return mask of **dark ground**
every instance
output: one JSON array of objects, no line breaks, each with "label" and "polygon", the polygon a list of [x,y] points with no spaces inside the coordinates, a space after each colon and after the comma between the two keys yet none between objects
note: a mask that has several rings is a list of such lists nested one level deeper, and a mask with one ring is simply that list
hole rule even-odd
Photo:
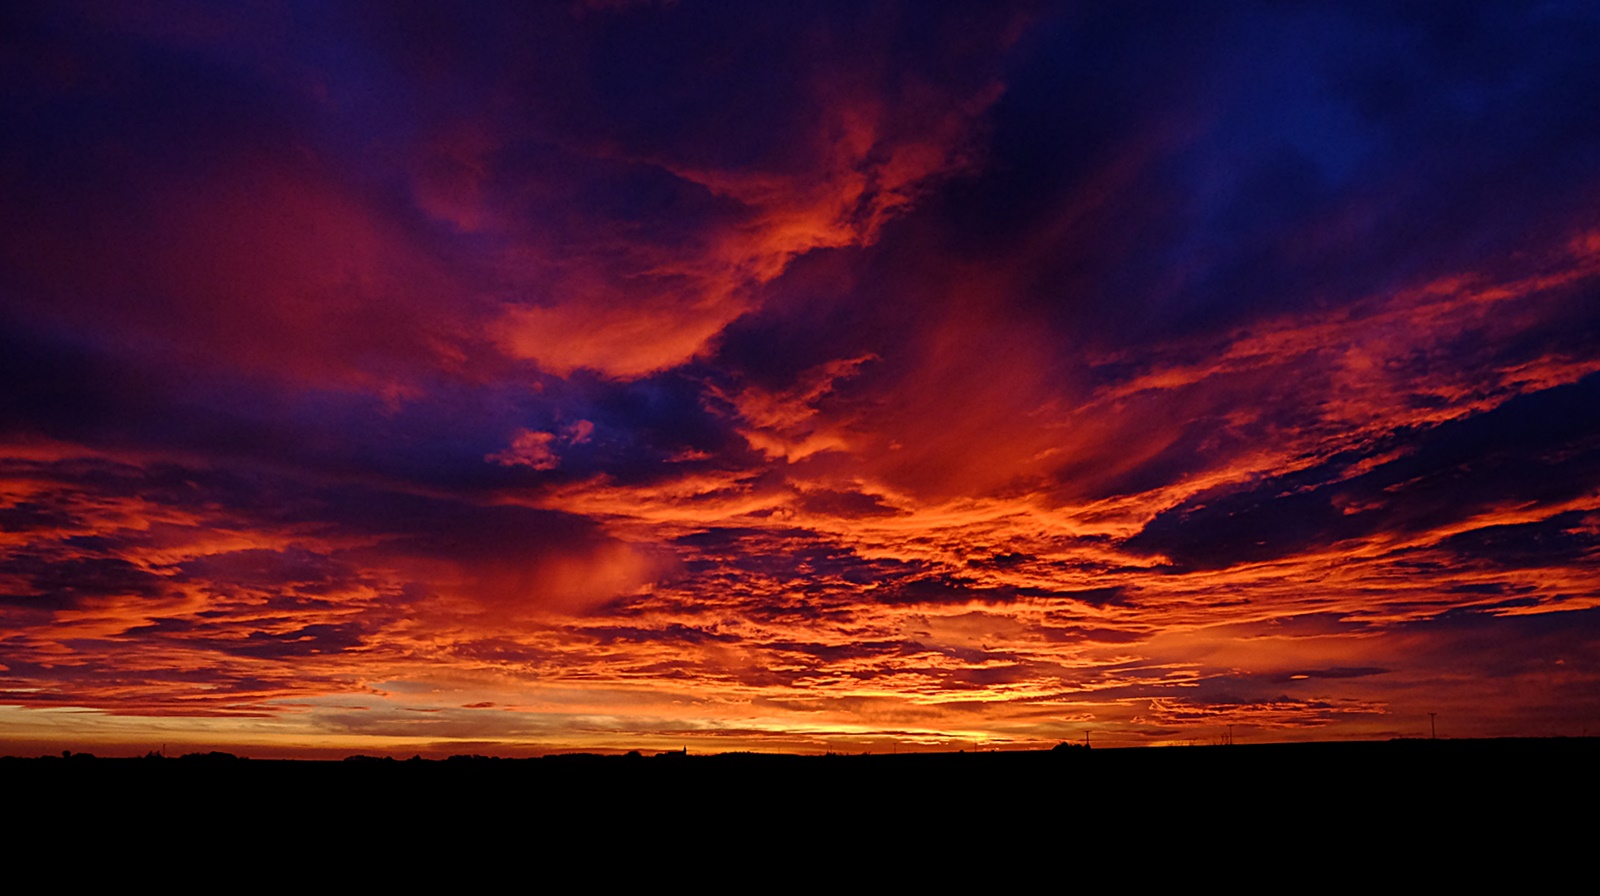
[{"label": "dark ground", "polygon": [[672,854],[700,847],[772,850],[829,862],[853,850],[913,849],[921,861],[1003,861],[1011,848],[1019,860],[1037,861],[1040,849],[1060,849],[1077,857],[1158,855],[1177,846],[1193,855],[1254,861],[1306,849],[1328,861],[1432,862],[1539,857],[1536,867],[1587,859],[1595,847],[1600,789],[1600,738],[1372,742],[938,754],[796,756],[756,754],[625,756],[562,755],[518,760],[466,757],[440,761],[357,758],[340,762],[240,759],[217,754],[164,759],[0,758],[8,827],[37,835],[236,840],[244,849],[270,849],[270,844],[360,842],[399,851],[453,849],[499,856],[506,848],[631,850],[641,844],[673,843]]},{"label": "dark ground", "polygon": [[447,760],[398,760],[357,756],[341,761],[261,760],[216,753],[170,758],[0,757],[0,782],[13,789],[112,795],[131,800],[166,798],[210,802],[237,788],[285,794],[305,790],[378,800],[395,797],[450,802],[506,797],[525,790],[551,797],[667,802],[715,797],[734,803],[755,802],[905,805],[943,801],[1023,805],[1044,800],[1084,812],[1134,802],[1189,805],[1196,814],[1226,810],[1245,800],[1283,807],[1304,803],[1345,804],[1365,799],[1426,815],[1430,805],[1459,804],[1494,798],[1532,804],[1595,795],[1600,781],[1600,738],[1430,740],[1118,749],[1071,747],[1048,751],[928,753],[806,756],[750,753],[628,755],[559,754],[530,760],[458,755]]}]

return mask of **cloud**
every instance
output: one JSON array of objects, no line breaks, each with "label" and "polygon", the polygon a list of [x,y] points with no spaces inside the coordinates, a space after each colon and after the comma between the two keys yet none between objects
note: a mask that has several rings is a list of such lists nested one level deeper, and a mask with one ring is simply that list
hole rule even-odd
[{"label": "cloud", "polygon": [[23,706],[85,708],[268,743],[290,731],[321,743],[609,747],[619,737],[693,737],[737,747],[1056,742],[1089,729],[1112,742],[1183,742],[1230,723],[1269,739],[1414,735],[1419,714],[1446,712],[1478,734],[1570,729],[1595,687],[1578,646],[1594,632],[1599,269],[1593,14],[1576,6],[1487,3],[1445,13],[1373,3],[1263,10],[1034,6],[555,4],[454,13],[333,3],[295,10],[33,9],[13,13],[0,44],[0,235],[0,699]]},{"label": "cloud", "polygon": [[548,470],[556,468],[559,464],[559,458],[549,446],[556,438],[553,433],[524,430],[518,431],[510,447],[500,452],[486,456],[485,460],[505,466],[525,466],[538,470]]}]

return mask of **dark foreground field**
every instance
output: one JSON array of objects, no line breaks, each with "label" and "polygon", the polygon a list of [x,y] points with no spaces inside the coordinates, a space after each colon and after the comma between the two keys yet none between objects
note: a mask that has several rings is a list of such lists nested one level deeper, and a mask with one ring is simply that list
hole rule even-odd
[{"label": "dark foreground field", "polygon": [[164,759],[0,758],[0,776],[15,814],[21,800],[35,812],[136,822],[143,818],[229,819],[287,811],[314,821],[331,813],[378,823],[421,817],[467,819],[505,812],[532,822],[665,829],[690,821],[732,825],[810,825],[867,829],[908,825],[951,829],[1024,824],[1042,814],[1080,828],[1135,822],[1153,826],[1276,825],[1320,830],[1358,823],[1378,827],[1514,824],[1526,828],[1570,817],[1592,826],[1600,789],[1600,738],[1373,742],[934,754],[804,756],[752,754],[625,756],[565,755],[519,760],[467,757],[438,761],[358,758],[332,762],[244,759],[219,755]]},{"label": "dark foreground field", "polygon": [[740,755],[554,756],[538,759],[280,761],[213,756],[178,759],[0,758],[5,841],[15,865],[64,851],[73,857],[55,873],[89,872],[201,886],[255,880],[267,888],[348,891],[443,889],[468,892],[547,888],[552,875],[564,875],[560,891],[649,886],[676,880],[673,892],[953,889],[1049,890],[1195,890],[1199,879],[1253,892],[1341,890],[1378,884],[1440,888],[1440,876],[1469,892],[1490,871],[1535,892],[1571,890],[1567,881],[1592,874],[1600,775],[1600,739],[1391,742],[843,756]]}]

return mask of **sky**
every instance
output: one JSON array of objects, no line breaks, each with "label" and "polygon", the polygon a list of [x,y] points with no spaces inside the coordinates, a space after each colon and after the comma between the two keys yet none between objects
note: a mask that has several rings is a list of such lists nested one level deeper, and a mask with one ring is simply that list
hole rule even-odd
[{"label": "sky", "polygon": [[1600,734],[1600,14],[1591,3],[556,2],[495,4],[317,3],[9,3],[0,12],[0,644],[0,753],[229,750],[255,756],[660,750],[889,751],[1250,742]]}]

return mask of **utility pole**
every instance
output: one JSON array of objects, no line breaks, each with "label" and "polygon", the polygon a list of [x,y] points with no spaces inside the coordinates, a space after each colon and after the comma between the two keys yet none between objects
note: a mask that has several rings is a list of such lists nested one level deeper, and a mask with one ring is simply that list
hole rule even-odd
[{"label": "utility pole", "polygon": [[1435,718],[1437,714],[1436,712],[1429,712],[1430,720],[1430,739],[1436,739],[1436,729]]}]

